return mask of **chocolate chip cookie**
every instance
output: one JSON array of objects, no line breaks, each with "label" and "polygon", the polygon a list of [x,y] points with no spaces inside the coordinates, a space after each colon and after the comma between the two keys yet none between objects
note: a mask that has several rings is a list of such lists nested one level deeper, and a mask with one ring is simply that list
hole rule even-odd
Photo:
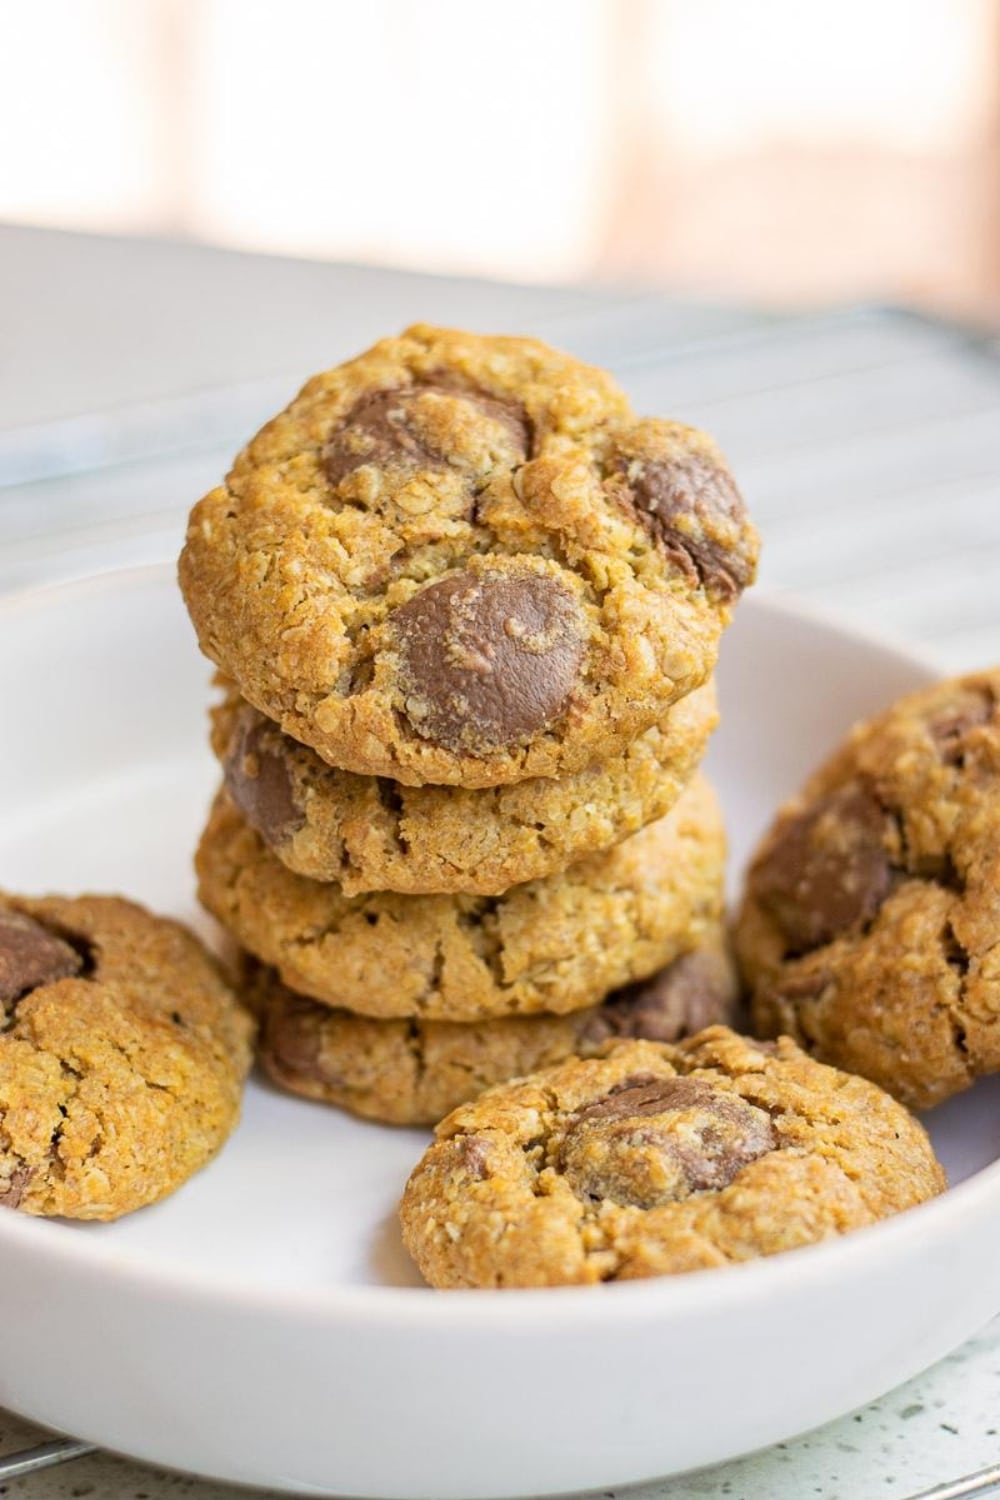
[{"label": "chocolate chip cookie", "polygon": [[922,1127],[899,1104],[868,1081],[838,1072],[809,1058],[788,1039],[761,1045],[714,1026],[678,1046],[639,1041],[614,1042],[597,1059],[572,1058],[559,1066],[490,1090],[448,1116],[408,1182],[400,1209],[404,1240],[425,1278],[435,1287],[520,1287],[622,1280],[722,1266],[795,1248],[862,1227],[942,1192],[946,1181]]},{"label": "chocolate chip cookie", "polygon": [[223,794],[216,803],[196,856],[200,898],[233,937],[255,957],[277,969],[284,983],[301,994],[363,1015],[465,1021],[545,1011],[561,1014],[596,1004],[611,990],[654,972],[691,947],[721,914],[725,843],[721,814],[713,792],[704,779],[696,779],[670,814],[609,851],[589,857],[559,875],[517,886],[501,896],[371,894],[347,898],[336,885],[306,880],[289,872]]},{"label": "chocolate chip cookie", "polygon": [[437,783],[482,788],[543,776],[567,776],[616,755],[712,674],[720,634],[740,593],[754,576],[758,542],[730,473],[709,437],[673,422],[636,419],[611,378],[533,340],[483,337],[419,325],[316,379],[239,454],[225,483],[194,507],[180,564],[180,581],[203,651],[235,682],[244,698],[335,767],[415,785]]},{"label": "chocolate chip cookie", "polygon": [[700,947],[680,957],[658,974],[613,993],[600,1005],[561,1016],[542,1014],[465,1023],[421,1020],[375,1020],[323,1005],[282,987],[273,970],[250,962],[246,994],[261,1019],[259,1056],[271,1078],[294,1093],[350,1109],[359,1115],[393,1124],[433,1125],[451,1110],[495,1083],[560,1062],[572,1054],[591,1055],[611,1038],[634,1037],[673,1042],[714,1022],[733,1020],[738,986],[720,926],[707,931]]},{"label": "chocolate chip cookie", "polygon": [[861,725],[780,815],[753,859],[737,929],[738,955],[753,991],[754,1023],[765,1034],[787,1033],[819,1057],[869,1077],[915,1109],[934,1105],[1000,1064],[1000,670],[950,681],[908,696],[873,721]]},{"label": "chocolate chip cookie", "polygon": [[497,895],[516,884],[550,875],[588,854],[608,847],[667,813],[696,769],[718,717],[713,683],[678,702],[663,725],[646,731],[615,759],[559,780],[544,778],[478,791],[454,787],[416,787],[333,769],[309,748],[299,744],[232,692],[213,713],[213,746],[223,764],[228,792],[247,820],[288,868],[313,880],[336,881],[347,896],[383,889],[412,894],[451,892]]},{"label": "chocolate chip cookie", "polygon": [[33,1214],[107,1220],[154,1202],[177,1188],[219,1150],[238,1120],[243,1083],[251,1063],[253,1023],[204,949],[188,931],[127,901],[111,897],[27,899],[0,894],[0,1205]]}]

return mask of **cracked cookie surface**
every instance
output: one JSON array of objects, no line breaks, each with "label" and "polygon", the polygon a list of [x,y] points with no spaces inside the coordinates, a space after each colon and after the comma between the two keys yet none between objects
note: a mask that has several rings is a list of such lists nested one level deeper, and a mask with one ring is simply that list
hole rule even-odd
[{"label": "cracked cookie surface", "polygon": [[238,1121],[244,1081],[252,1058],[253,1022],[201,944],[184,928],[117,897],[30,899],[0,893],[0,1205],[32,1214],[108,1220],[153,1202],[173,1191],[216,1153]]},{"label": "cracked cookie surface", "polygon": [[414,894],[456,892],[496,896],[516,884],[553,874],[586,855],[609,847],[669,812],[698,765],[718,717],[714,685],[710,682],[676,704],[664,724],[645,732],[613,760],[558,780],[543,778],[475,791],[454,787],[417,787],[336,770],[231,692],[213,712],[213,747],[223,765],[227,790],[247,820],[289,869],[313,880],[335,881],[347,895],[383,890]]},{"label": "cracked cookie surface", "polygon": [[631,1037],[673,1042],[718,1021],[732,1022],[739,992],[721,926],[705,932],[701,946],[681,956],[659,973],[615,992],[599,1005],[562,1016],[543,1014],[470,1022],[371,1019],[316,1003],[283,987],[272,969],[250,962],[245,994],[261,1021],[259,1056],[273,1080],[294,1093],[349,1109],[362,1116],[394,1124],[433,1125],[448,1112],[496,1083],[558,1063],[572,1054],[591,1055],[612,1038]]},{"label": "cracked cookie surface", "polygon": [[238,456],[226,481],[194,507],[180,564],[180,582],[203,650],[237,685],[243,697],[334,766],[410,784],[438,783],[481,788],[542,776],[564,776],[616,755],[712,674],[721,632],[756,568],[757,540],[726,464],[709,437],[678,423],[636,418],[612,378],[532,340],[486,337],[418,325],[313,380]]},{"label": "cracked cookie surface", "polygon": [[856,728],[842,747],[781,813],[753,858],[736,932],[738,956],[753,993],[754,1026],[764,1034],[788,1033],[817,1056],[873,1079],[915,1109],[931,1106],[1000,1066],[1000,672],[994,670],[949,681],[905,697],[882,715]]},{"label": "cracked cookie surface", "polygon": [[610,850],[588,858],[557,875],[515,887],[501,896],[369,894],[347,898],[336,886],[307,880],[288,871],[222,794],[216,802],[196,855],[200,900],[247,951],[275,968],[289,988],[325,1003],[375,1017],[411,1016],[455,1021],[546,1011],[562,1014],[598,1003],[609,991],[655,972],[698,941],[699,934],[718,920],[722,909],[725,843],[721,812],[709,783],[698,776],[668,815]]},{"label": "cracked cookie surface", "polygon": [[902,1106],[867,1080],[836,1071],[808,1057],[786,1038],[775,1044],[754,1042],[715,1026],[676,1046],[642,1041],[613,1042],[598,1059],[577,1059],[488,1091],[446,1117],[407,1185],[400,1208],[404,1242],[432,1286],[505,1288],[624,1280],[721,1266],[804,1246],[872,1223],[942,1192],[946,1181],[922,1127]]}]

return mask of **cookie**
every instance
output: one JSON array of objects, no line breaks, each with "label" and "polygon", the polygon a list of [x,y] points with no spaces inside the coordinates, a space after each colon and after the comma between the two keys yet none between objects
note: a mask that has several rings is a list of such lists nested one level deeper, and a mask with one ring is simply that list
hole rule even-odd
[{"label": "cookie", "polygon": [[426,1279],[435,1287],[520,1287],[624,1280],[721,1266],[789,1250],[853,1230],[926,1200],[944,1189],[945,1178],[923,1129],[897,1102],[869,1082],[821,1065],[784,1038],[777,1044],[758,1044],[714,1026],[678,1046],[641,1041],[613,1042],[598,1059],[572,1058],[558,1066],[490,1090],[447,1117],[408,1182],[400,1209],[404,1241]]},{"label": "cookie", "polygon": [[412,894],[460,892],[495,896],[520,883],[550,875],[589,853],[605,849],[662,816],[673,806],[698,764],[718,717],[713,683],[683,698],[664,722],[639,737],[618,758],[563,779],[540,778],[503,787],[473,791],[455,787],[417,787],[336,770],[232,693],[213,713],[213,746],[223,764],[227,789],[244,816],[289,869],[312,880],[336,881],[347,895],[383,890]]},{"label": "cookie", "polygon": [[183,927],[116,897],[29,899],[4,895],[0,897],[0,1205],[32,1214],[107,1220],[152,1203],[176,1189],[218,1151],[238,1121],[243,1084],[251,1062],[253,1023],[202,946]]},{"label": "cookie", "polygon": [[336,767],[414,785],[430,783],[482,788],[542,776],[567,776],[616,755],[712,674],[721,632],[756,567],[757,539],[726,464],[708,436],[673,422],[637,419],[611,378],[533,340],[486,337],[418,325],[315,379],[239,454],[226,481],[194,507],[180,563],[180,582],[201,646],[250,703]]},{"label": "cookie", "polygon": [[284,988],[272,970],[252,963],[246,988],[254,1010],[261,1016],[259,1058],[274,1081],[297,1094],[349,1109],[359,1115],[393,1124],[430,1125],[489,1086],[561,1061],[572,1054],[590,1055],[613,1037],[638,1037],[671,1042],[718,1021],[734,1019],[738,988],[721,927],[706,931],[702,946],[680,957],[657,975],[613,993],[600,1005],[561,1016],[542,1014],[465,1023],[421,1020],[374,1020],[320,1004]]},{"label": "cookie", "polygon": [[717,922],[722,908],[725,842],[720,810],[710,786],[698,778],[669,815],[605,853],[591,856],[563,873],[515,887],[501,896],[372,894],[347,898],[337,886],[306,880],[289,872],[223,795],[215,805],[196,857],[201,901],[247,951],[275,968],[289,988],[332,1006],[375,1017],[465,1021],[545,1011],[561,1014],[596,1004],[611,990],[654,972],[697,943],[708,925]]},{"label": "cookie", "polygon": [[1000,1065],[1000,670],[946,682],[906,697],[875,720],[861,725],[779,816],[752,861],[737,930],[738,953],[754,997],[754,1025],[764,1034],[788,1033],[818,1057],[872,1079],[914,1108],[928,1108]]}]

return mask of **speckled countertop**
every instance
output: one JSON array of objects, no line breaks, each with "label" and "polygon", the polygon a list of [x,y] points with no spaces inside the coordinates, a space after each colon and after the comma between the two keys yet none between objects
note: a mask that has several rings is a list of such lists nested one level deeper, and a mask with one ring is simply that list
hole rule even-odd
[{"label": "speckled countertop", "polygon": [[[0,228],[0,284],[5,357],[0,386],[0,591],[175,556],[188,502],[215,480],[231,450],[307,372],[417,315],[474,326],[532,330],[616,371],[641,409],[660,409],[709,427],[728,451],[767,538],[762,580],[936,653],[944,668],[968,669],[1000,659],[1000,508],[1000,368],[986,343],[904,314],[857,312],[784,321],[737,309],[696,307],[624,292],[509,287],[231,255],[211,251]],[[1000,1460],[1000,1321],[936,1367],[868,1408],[808,1436],[718,1469],[617,1493],[644,1500],[896,1500]],[[238,1492],[105,1456],[90,1456],[0,1487],[0,1495],[34,1499],[217,1500]],[[42,1441],[39,1430],[0,1411],[0,1454]],[[218,313],[250,300],[258,313],[250,322]],[[144,292],[151,272],[164,295],[151,305]],[[140,306],[144,339],[130,336]]]},{"label": "speckled countertop", "polygon": [[[627,1496],[629,1500],[813,1500],[899,1500],[959,1474],[987,1466],[1000,1460],[1000,1319],[949,1358],[871,1406],[811,1434],[752,1457],[675,1480],[602,1493],[609,1500]],[[236,1490],[168,1474],[104,1455],[85,1457],[63,1467],[0,1486],[0,1494],[30,1500],[108,1500],[173,1500],[173,1496],[204,1500],[235,1500],[240,1495],[269,1495],[274,1492]],[[0,1454],[28,1446],[44,1437],[37,1428],[0,1413]]]}]

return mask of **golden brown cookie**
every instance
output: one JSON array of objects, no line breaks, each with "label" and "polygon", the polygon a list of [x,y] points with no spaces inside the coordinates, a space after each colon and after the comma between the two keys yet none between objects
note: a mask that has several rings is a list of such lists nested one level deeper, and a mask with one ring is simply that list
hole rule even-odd
[{"label": "golden brown cookie", "polygon": [[702,946],[678,958],[658,974],[617,991],[599,1005],[562,1016],[542,1014],[463,1023],[418,1019],[376,1020],[317,1003],[282,986],[273,970],[249,961],[246,996],[261,1020],[259,1057],[275,1082],[301,1095],[346,1108],[362,1116],[394,1124],[430,1125],[489,1086],[561,1061],[572,1054],[591,1055],[615,1036],[673,1042],[710,1024],[734,1019],[739,992],[721,926],[706,932]]},{"label": "golden brown cookie", "polygon": [[430,782],[481,788],[542,776],[566,776],[616,755],[712,674],[719,638],[738,596],[755,575],[757,539],[723,458],[707,436],[673,422],[636,419],[611,378],[533,340],[486,337],[418,325],[315,379],[239,454],[225,483],[194,507],[180,564],[180,582],[202,647],[253,705],[336,767],[416,785]]},{"label": "golden brown cookie", "polygon": [[0,1204],[32,1214],[108,1220],[158,1200],[177,1188],[219,1150],[238,1120],[244,1081],[252,1058],[253,1023],[202,946],[183,927],[116,897],[29,899],[0,894]]},{"label": "golden brown cookie", "polygon": [[680,795],[701,758],[718,717],[714,686],[711,682],[676,704],[665,722],[642,735],[616,759],[560,780],[541,778],[477,792],[455,787],[414,787],[334,769],[233,693],[213,712],[213,747],[223,764],[228,792],[247,820],[289,869],[314,880],[336,881],[347,896],[380,889],[412,894],[459,892],[496,896],[516,884],[554,874],[585,855],[607,848],[667,813]]},{"label": "golden brown cookie", "polygon": [[598,1003],[610,990],[656,971],[698,942],[706,927],[720,919],[726,842],[720,811],[712,789],[699,777],[669,815],[609,851],[590,857],[558,875],[521,885],[500,896],[370,894],[348,898],[334,885],[310,881],[289,872],[223,795],[217,800],[196,856],[200,899],[238,942],[258,959],[276,968],[287,986],[324,1003],[375,1017],[419,1016],[427,1020],[467,1021],[544,1011],[562,1014]]},{"label": "golden brown cookie", "polygon": [[754,993],[754,1025],[766,1035],[786,1032],[822,1059],[872,1078],[913,1108],[928,1108],[1000,1065],[1000,670],[946,682],[906,697],[872,722],[857,726],[845,744],[781,813],[752,861],[737,932],[739,958]]},{"label": "golden brown cookie", "polygon": [[568,1060],[559,1066],[490,1090],[446,1118],[408,1182],[400,1209],[404,1241],[426,1279],[435,1287],[517,1287],[624,1280],[721,1266],[777,1253],[850,1231],[922,1202],[944,1189],[944,1176],[921,1125],[878,1087],[815,1062],[788,1040],[761,1045],[714,1026],[678,1046],[639,1041],[612,1042],[600,1058]]}]

